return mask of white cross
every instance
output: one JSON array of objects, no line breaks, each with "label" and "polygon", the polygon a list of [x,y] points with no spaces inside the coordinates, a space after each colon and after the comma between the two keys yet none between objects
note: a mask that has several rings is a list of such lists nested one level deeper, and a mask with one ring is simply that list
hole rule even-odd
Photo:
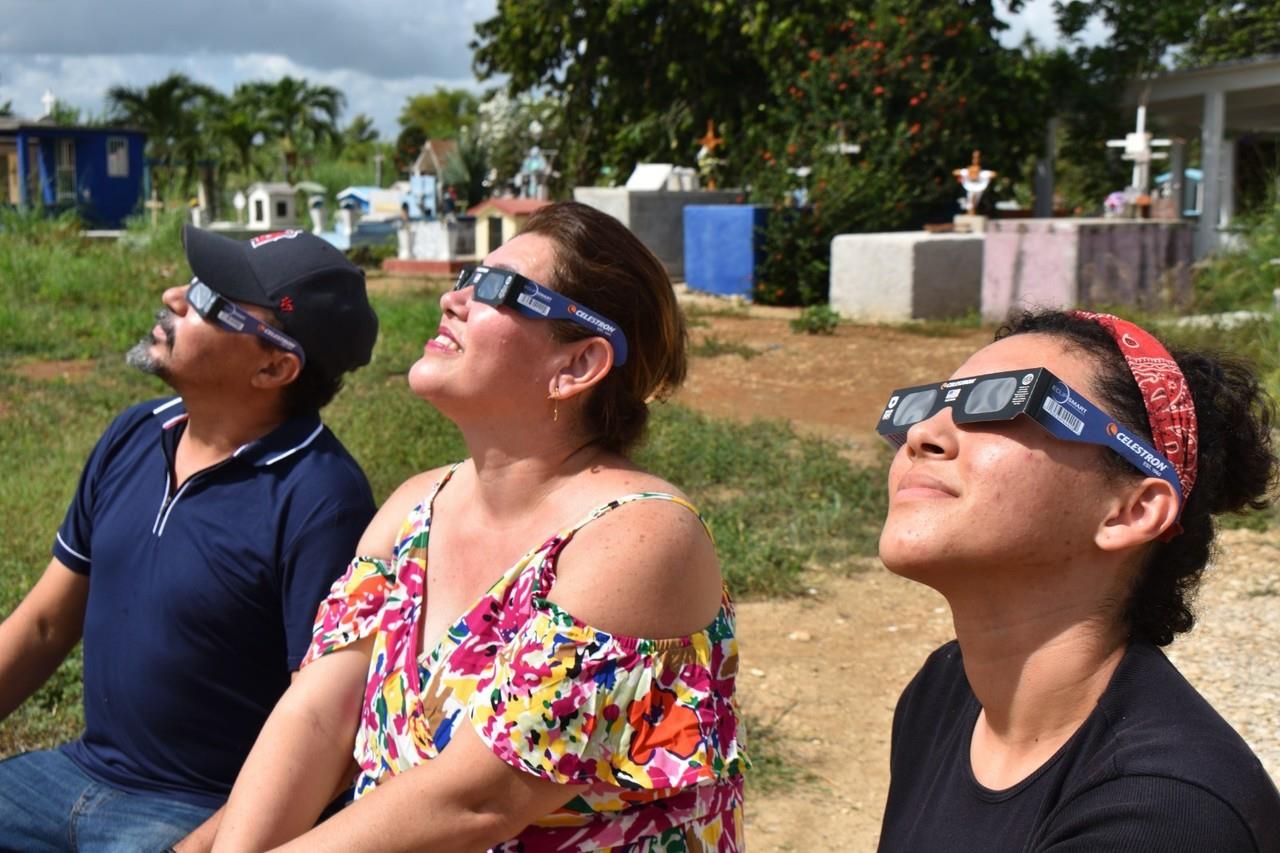
[{"label": "white cross", "polygon": [[1152,160],[1161,159],[1168,157],[1167,152],[1156,152],[1152,150],[1153,146],[1166,147],[1173,143],[1168,139],[1153,139],[1151,134],[1145,130],[1146,110],[1145,104],[1137,107],[1136,131],[1127,134],[1124,140],[1108,140],[1107,147],[1124,148],[1123,159],[1134,161],[1132,185],[1140,194],[1148,194],[1150,189],[1150,164]]}]

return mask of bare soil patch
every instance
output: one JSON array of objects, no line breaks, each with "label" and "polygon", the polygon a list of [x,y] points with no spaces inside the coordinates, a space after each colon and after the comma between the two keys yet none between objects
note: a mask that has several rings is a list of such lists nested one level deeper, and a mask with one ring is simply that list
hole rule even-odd
[{"label": "bare soil patch", "polygon": [[65,360],[45,360],[25,362],[11,368],[13,373],[28,379],[40,381],[62,380],[77,381],[85,378],[93,371],[95,363],[92,359],[67,359]]}]

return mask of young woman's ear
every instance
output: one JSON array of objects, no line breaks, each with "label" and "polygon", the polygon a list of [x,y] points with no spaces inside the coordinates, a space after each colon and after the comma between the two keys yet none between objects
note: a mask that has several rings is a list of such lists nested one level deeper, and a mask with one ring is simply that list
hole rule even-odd
[{"label": "young woman's ear", "polygon": [[1099,527],[1094,541],[1100,549],[1113,551],[1144,544],[1158,539],[1178,522],[1179,501],[1177,493],[1171,484],[1162,479],[1152,477],[1145,479],[1131,491],[1120,499],[1113,510]]}]

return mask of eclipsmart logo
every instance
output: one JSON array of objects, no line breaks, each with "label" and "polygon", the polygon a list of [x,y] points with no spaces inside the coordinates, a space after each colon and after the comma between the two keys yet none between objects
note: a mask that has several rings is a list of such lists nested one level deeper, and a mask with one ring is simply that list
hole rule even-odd
[{"label": "eclipsmart logo", "polygon": [[1106,431],[1110,436],[1115,437],[1119,431],[1116,423],[1112,422],[1106,426]]}]

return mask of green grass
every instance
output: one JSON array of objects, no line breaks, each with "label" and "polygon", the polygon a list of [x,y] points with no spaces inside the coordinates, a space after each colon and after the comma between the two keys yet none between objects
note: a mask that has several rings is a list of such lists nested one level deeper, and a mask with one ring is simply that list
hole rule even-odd
[{"label": "green grass", "polygon": [[[127,241],[89,243],[76,236],[71,224],[2,214],[0,220],[0,449],[0,525],[8,544],[0,553],[0,615],[12,611],[48,563],[50,544],[92,445],[114,416],[133,402],[170,393],[163,384],[124,366],[122,353],[150,327],[163,287],[184,283],[189,274],[178,240],[178,219],[168,220],[155,235],[132,231]],[[764,421],[746,425],[710,419],[675,404],[655,404],[649,439],[638,455],[639,462],[689,492],[712,528],[730,587],[738,598],[797,593],[806,568],[843,563],[849,556],[872,554],[884,504],[884,469],[855,470],[833,444],[797,435],[784,421]],[[365,468],[376,497],[382,499],[412,473],[464,457],[465,449],[454,426],[407,390],[404,376],[439,323],[439,294],[414,287],[379,287],[371,295],[382,329],[371,363],[348,378],[347,385],[324,413],[325,420]],[[36,695],[0,726],[0,755],[69,739],[81,729],[79,650]],[[34,379],[31,369],[44,360],[78,358],[85,369],[69,378]]]},{"label": "green grass", "polygon": [[1223,251],[1209,263],[1196,266],[1194,273],[1194,293],[1193,310],[1201,312],[1217,312],[1250,309],[1270,310],[1273,303],[1273,289],[1280,285],[1280,267],[1270,262],[1280,256],[1280,195],[1273,191],[1268,200],[1259,210],[1234,221],[1244,232],[1243,244],[1234,250]]},{"label": "green grass", "polygon": [[983,324],[978,310],[971,310],[957,317],[938,320],[926,320],[909,322],[895,326],[896,330],[924,337],[945,338],[962,336],[981,328]]},{"label": "green grass", "polygon": [[728,341],[715,336],[706,336],[701,340],[691,345],[689,349],[691,356],[710,358],[725,355],[738,355],[745,359],[749,359],[761,354],[755,348],[737,341]]},{"label": "green grass", "polygon": [[726,301],[725,303],[710,305],[702,303],[692,303],[684,306],[683,310],[687,322],[692,324],[696,321],[712,317],[720,317],[743,318],[749,316],[748,308],[745,304]]},{"label": "green grass", "polygon": [[784,734],[780,727],[782,721],[792,708],[788,707],[766,721],[748,711],[743,714],[743,724],[746,734],[747,753],[751,762],[751,772],[746,776],[747,784],[754,793],[765,794],[782,791],[800,785],[811,785],[818,781],[815,775],[794,761],[788,753]]}]

